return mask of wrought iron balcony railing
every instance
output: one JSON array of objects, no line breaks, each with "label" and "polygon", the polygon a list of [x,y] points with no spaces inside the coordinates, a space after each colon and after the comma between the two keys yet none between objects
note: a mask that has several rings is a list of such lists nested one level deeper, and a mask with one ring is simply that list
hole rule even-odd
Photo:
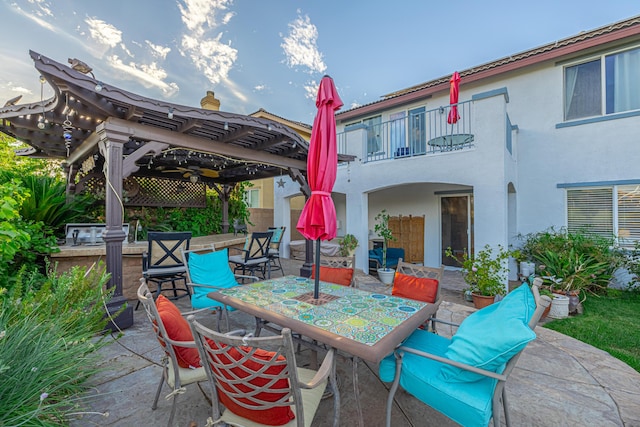
[{"label": "wrought iron balcony railing", "polygon": [[[347,129],[338,134],[338,147],[339,153],[352,154],[359,151],[346,145],[361,142],[362,147],[360,156],[364,162],[369,162],[390,159],[411,157],[447,151],[460,150],[473,146],[474,137],[471,128],[472,118],[471,101],[466,101],[453,105],[449,105],[426,111],[419,111],[413,110],[403,116],[385,122],[377,123],[369,122],[358,127],[359,131],[367,133],[365,137],[350,140],[349,133],[355,131]],[[453,107],[457,107],[458,119],[453,123],[448,123]]]}]

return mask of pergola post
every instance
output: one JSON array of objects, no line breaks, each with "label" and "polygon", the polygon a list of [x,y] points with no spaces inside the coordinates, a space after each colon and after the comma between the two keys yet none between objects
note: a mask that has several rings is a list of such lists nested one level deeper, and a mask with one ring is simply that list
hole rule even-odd
[{"label": "pergola post", "polygon": [[[105,203],[106,227],[103,236],[106,246],[106,270],[111,276],[106,288],[115,288],[112,298],[107,304],[108,313],[110,318],[109,326],[112,330],[129,328],[133,323],[133,306],[127,305],[127,301],[123,294],[122,259],[122,243],[126,236],[122,228],[123,220],[122,190],[123,172],[123,146],[129,139],[129,135],[124,128],[122,133],[111,130],[107,132],[105,123],[101,123],[96,130],[100,138],[99,147],[101,152],[105,159]],[[117,317],[112,318],[120,309],[124,309]]]}]

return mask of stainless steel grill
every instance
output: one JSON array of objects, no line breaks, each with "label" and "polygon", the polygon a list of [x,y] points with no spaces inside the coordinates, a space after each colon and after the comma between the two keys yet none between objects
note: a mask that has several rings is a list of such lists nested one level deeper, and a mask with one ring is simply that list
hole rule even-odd
[{"label": "stainless steel grill", "polygon": [[[87,245],[91,246],[104,244],[103,233],[106,228],[106,224],[96,223],[87,223],[81,224],[78,223],[74,224],[67,224],[66,226],[65,235],[66,245],[78,246],[79,245]],[[129,224],[125,222],[122,226],[125,236],[125,242],[128,242],[129,228]]]}]

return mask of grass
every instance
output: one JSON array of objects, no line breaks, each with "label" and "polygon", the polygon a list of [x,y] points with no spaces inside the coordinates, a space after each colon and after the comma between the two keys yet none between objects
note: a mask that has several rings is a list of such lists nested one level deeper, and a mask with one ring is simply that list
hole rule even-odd
[{"label": "grass", "polygon": [[584,314],[546,323],[544,327],[551,329],[589,344],[607,352],[640,372],[640,292],[609,290],[607,296],[596,296],[590,295],[583,304],[584,308]]}]

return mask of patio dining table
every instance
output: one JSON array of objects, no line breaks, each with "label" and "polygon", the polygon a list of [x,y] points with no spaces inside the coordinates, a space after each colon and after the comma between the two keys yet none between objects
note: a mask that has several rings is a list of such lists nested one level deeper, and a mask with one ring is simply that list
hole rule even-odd
[{"label": "patio dining table", "polygon": [[354,387],[356,406],[361,426],[362,419],[357,378],[357,363],[359,358],[376,364],[389,354],[407,337],[434,314],[435,306],[427,303],[320,281],[320,294],[317,300],[313,298],[314,280],[291,275],[271,279],[210,293],[210,298],[254,316],[258,322],[266,322],[288,328],[304,337],[352,355]]}]

